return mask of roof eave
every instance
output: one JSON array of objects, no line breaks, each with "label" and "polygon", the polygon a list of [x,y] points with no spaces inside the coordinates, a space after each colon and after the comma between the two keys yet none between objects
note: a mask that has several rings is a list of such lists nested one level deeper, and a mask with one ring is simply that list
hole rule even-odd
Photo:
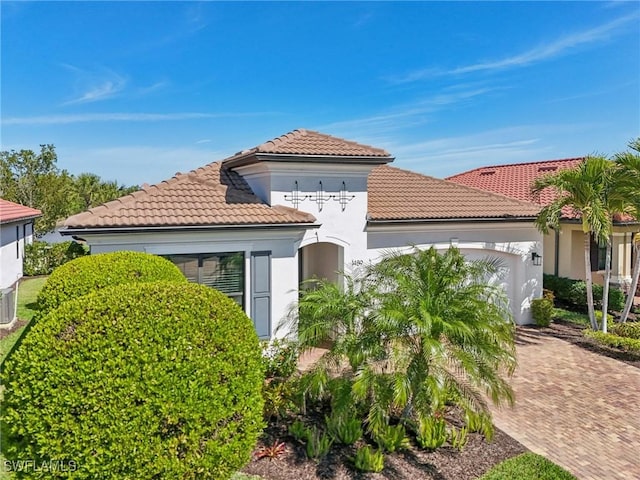
[{"label": "roof eave", "polygon": [[377,225],[386,225],[419,224],[457,223],[466,222],[464,223],[476,222],[480,223],[497,222],[534,222],[536,217],[534,216],[503,216],[501,217],[462,217],[440,218],[408,219],[373,219],[369,218],[367,221],[368,225],[374,226]]},{"label": "roof eave", "polygon": [[34,215],[18,217],[19,218],[13,218],[5,220],[6,219],[0,219],[0,224],[6,224],[33,220],[42,216],[42,214],[34,214]]},{"label": "roof eave", "polygon": [[321,224],[314,222],[303,222],[295,223],[291,223],[255,224],[231,224],[209,225],[185,225],[163,226],[144,226],[80,227],[74,227],[66,226],[59,230],[59,233],[64,236],[71,236],[87,234],[108,234],[133,233],[183,232],[186,231],[193,232],[217,230],[265,229],[300,229],[319,228]]},{"label": "roof eave", "polygon": [[362,156],[340,155],[320,155],[298,154],[286,154],[252,153],[246,155],[233,157],[223,161],[224,166],[231,169],[265,161],[288,163],[293,163],[302,161],[308,163],[333,163],[338,162],[342,164],[381,165],[395,161],[395,157],[389,156]]}]

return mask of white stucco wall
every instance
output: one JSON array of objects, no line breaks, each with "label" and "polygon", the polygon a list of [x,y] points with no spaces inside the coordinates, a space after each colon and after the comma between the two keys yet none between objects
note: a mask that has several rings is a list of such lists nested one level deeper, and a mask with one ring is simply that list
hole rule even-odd
[{"label": "white stucco wall", "polygon": [[31,244],[33,237],[33,231],[31,222],[19,222],[4,223],[0,225],[0,289],[8,288],[17,282],[23,276],[23,268],[24,248],[26,244]]},{"label": "white stucco wall", "polygon": [[504,277],[495,280],[504,287],[511,300],[510,304],[515,321],[519,324],[532,323],[530,308],[531,300],[541,297],[542,290],[542,266],[533,265],[531,253],[535,252],[544,257],[542,236],[534,227],[532,223],[484,222],[450,223],[438,224],[374,226],[369,229],[369,247],[367,260],[375,261],[389,249],[410,249],[412,245],[422,248],[434,247],[444,250],[453,245],[457,246],[465,256],[471,259],[488,258],[499,258],[504,266]]}]

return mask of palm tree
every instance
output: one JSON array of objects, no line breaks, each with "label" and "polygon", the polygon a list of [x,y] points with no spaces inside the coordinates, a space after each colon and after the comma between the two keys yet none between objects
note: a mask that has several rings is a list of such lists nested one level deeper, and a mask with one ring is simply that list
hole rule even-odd
[{"label": "palm tree", "polygon": [[456,247],[440,254],[433,248],[422,250],[415,248],[410,254],[389,253],[377,264],[368,266],[358,275],[345,275],[345,288],[323,281],[318,282],[316,289],[302,295],[297,306],[298,341],[303,350],[330,342],[330,350],[306,377],[308,394],[331,397],[334,410],[351,409],[356,405],[364,411],[369,432],[375,432],[387,425],[392,416],[408,423],[439,412],[453,394],[464,410],[488,413],[484,393],[495,403],[513,402],[513,392],[503,376],[509,376],[515,367],[514,327],[504,290],[487,279],[500,271],[497,261],[467,262]]},{"label": "palm tree", "polygon": [[[619,180],[618,184],[622,195],[628,202],[628,206],[627,213],[634,217],[638,221],[640,221],[640,137],[629,143],[630,151],[620,153],[615,155],[615,159],[616,163],[619,167]],[[640,237],[637,233],[634,244],[635,255],[635,259],[632,276],[632,281],[623,312],[621,316],[621,322],[626,322],[633,305],[634,295],[638,286],[640,274]]]},{"label": "palm tree", "polygon": [[[612,162],[602,156],[591,156],[575,168],[562,170],[554,174],[541,177],[535,180],[532,189],[533,196],[538,196],[545,188],[552,188],[556,194],[556,199],[541,210],[536,220],[536,225],[541,232],[546,234],[550,228],[557,229],[561,227],[560,220],[569,212],[580,215],[584,237],[585,279],[587,294],[588,313],[592,329],[597,330],[599,326],[595,317],[592,280],[590,268],[591,264],[590,246],[592,237],[599,243],[608,243],[612,228],[612,217],[610,213],[609,194],[611,186]],[[603,323],[606,323],[606,313],[603,317]]]}]

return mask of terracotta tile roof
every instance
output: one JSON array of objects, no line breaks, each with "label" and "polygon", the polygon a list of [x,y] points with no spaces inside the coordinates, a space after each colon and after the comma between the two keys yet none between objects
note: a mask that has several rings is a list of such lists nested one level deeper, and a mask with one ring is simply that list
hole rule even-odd
[{"label": "terracotta tile roof", "polygon": [[372,147],[314,131],[302,129],[297,129],[253,148],[239,152],[223,161],[230,168],[259,162],[262,157],[277,156],[277,161],[330,162],[335,162],[338,158],[343,162],[381,164],[393,161],[393,157],[383,149]]},{"label": "terracotta tile roof", "polygon": [[0,199],[0,224],[21,220],[25,220],[35,218],[41,216],[41,211],[2,199]]},{"label": "terracotta tile roof", "polygon": [[465,186],[452,182],[384,165],[377,167],[369,174],[368,185],[368,212],[371,220],[426,220],[449,219],[478,219],[523,217],[532,218],[537,215],[540,207],[532,203],[520,201],[501,195]]},{"label": "terracotta tile roof", "polygon": [[447,178],[447,180],[472,187],[497,193],[520,200],[533,201],[544,206],[552,202],[556,197],[553,191],[546,188],[537,199],[533,198],[530,191],[532,183],[537,177],[553,173],[559,170],[572,168],[583,162],[584,158],[566,159],[482,167],[455,175]]},{"label": "terracotta tile roof", "polygon": [[152,186],[70,217],[63,224],[68,228],[113,227],[146,227],[281,224],[310,223],[316,219],[310,214],[283,206],[269,206],[259,199],[240,175],[223,167],[221,162],[215,162],[185,174],[177,174],[171,179]]},{"label": "terracotta tile roof", "polygon": [[258,153],[290,154],[303,155],[342,156],[359,156],[390,157],[389,153],[383,149],[373,147],[314,131],[303,129],[298,129],[293,131],[262,144],[254,149]]}]

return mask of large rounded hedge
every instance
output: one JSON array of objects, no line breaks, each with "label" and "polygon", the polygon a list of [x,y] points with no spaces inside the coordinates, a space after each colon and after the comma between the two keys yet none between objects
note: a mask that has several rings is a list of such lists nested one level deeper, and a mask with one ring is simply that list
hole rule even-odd
[{"label": "large rounded hedge", "polygon": [[[121,479],[226,479],[247,462],[263,426],[261,389],[264,376],[259,342],[252,323],[237,304],[221,293],[200,285],[161,282],[123,285],[104,289],[65,303],[40,320],[5,365],[2,379],[6,387],[2,409],[3,447],[7,460],[34,459],[36,465],[52,461],[67,466],[67,472],[32,469],[25,472],[26,478]],[[69,465],[76,470],[71,475]]]},{"label": "large rounded hedge", "polygon": [[125,283],[166,281],[183,282],[188,281],[177,267],[170,261],[158,256],[140,252],[126,251],[92,255],[75,259],[55,269],[44,285],[37,298],[38,305],[42,311],[47,312],[57,307],[64,302],[106,287]]}]

